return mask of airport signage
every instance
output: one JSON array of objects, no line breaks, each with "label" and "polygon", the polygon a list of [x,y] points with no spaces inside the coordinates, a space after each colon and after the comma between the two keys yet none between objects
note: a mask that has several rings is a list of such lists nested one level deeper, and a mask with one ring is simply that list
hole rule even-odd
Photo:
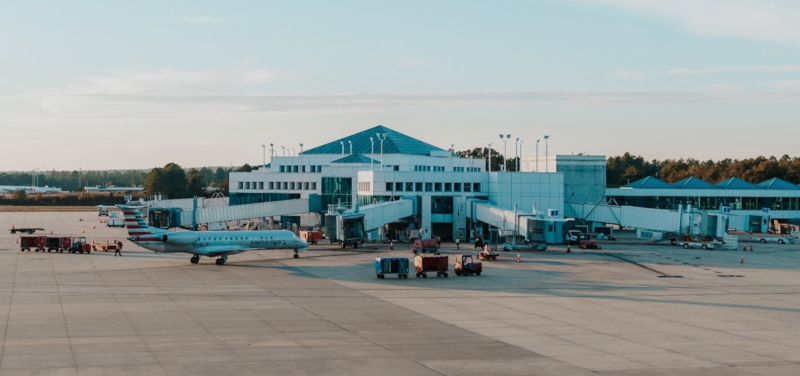
[{"label": "airport signage", "polygon": [[558,217],[559,215],[559,210],[557,209],[548,209],[548,216],[553,217]]}]

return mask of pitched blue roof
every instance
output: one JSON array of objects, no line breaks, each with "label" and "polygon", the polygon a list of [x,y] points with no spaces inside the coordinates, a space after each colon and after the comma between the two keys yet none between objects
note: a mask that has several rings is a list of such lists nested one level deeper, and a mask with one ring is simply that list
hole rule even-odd
[{"label": "pitched blue roof", "polygon": [[723,181],[716,184],[717,187],[725,189],[761,189],[760,187],[735,177],[728,179]]},{"label": "pitched blue roof", "polygon": [[645,178],[638,180],[623,186],[620,188],[626,188],[649,189],[674,189],[675,187],[661,180],[654,177],[645,177]]},{"label": "pitched blue roof", "polygon": [[693,177],[689,177],[687,178],[672,184],[676,187],[684,189],[718,189],[718,187],[712,184],[700,179]]},{"label": "pitched blue roof", "polygon": [[777,178],[774,178],[767,180],[758,184],[759,187],[766,189],[791,190],[800,190],[800,187],[784,180]]},{"label": "pitched blue roof", "polygon": [[365,156],[361,154],[352,154],[340,159],[332,161],[331,163],[379,163],[378,161]]},{"label": "pitched blue roof", "polygon": [[[423,155],[427,156],[433,151],[446,151],[444,150],[381,125],[363,131],[305,151],[304,154],[341,154],[343,142],[345,154],[350,152],[350,142],[352,142],[352,151],[353,155],[360,154],[370,155],[374,144],[374,155],[379,155],[381,142],[378,138],[378,134],[385,134],[386,136],[383,142],[383,154]],[[373,142],[369,141],[372,136]]]}]

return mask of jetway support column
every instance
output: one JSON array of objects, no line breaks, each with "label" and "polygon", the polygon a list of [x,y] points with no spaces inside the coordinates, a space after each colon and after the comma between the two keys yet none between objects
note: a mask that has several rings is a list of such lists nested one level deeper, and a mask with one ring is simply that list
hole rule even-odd
[{"label": "jetway support column", "polygon": [[423,238],[430,238],[432,235],[432,221],[431,214],[432,196],[421,196],[420,199],[421,211],[420,216],[421,220],[420,227],[420,236]]}]

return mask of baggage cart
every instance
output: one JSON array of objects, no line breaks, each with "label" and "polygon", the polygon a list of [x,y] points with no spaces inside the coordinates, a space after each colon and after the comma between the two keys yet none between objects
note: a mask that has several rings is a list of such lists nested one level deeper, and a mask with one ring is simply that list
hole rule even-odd
[{"label": "baggage cart", "polygon": [[92,249],[92,244],[87,243],[85,237],[74,237],[72,240],[72,246],[68,250],[69,253],[91,253]]},{"label": "baggage cart", "polygon": [[58,236],[48,236],[47,235],[45,244],[46,244],[45,248],[47,252],[58,251],[60,247],[62,238]]},{"label": "baggage cart", "polygon": [[29,251],[33,249],[37,252],[45,250],[46,244],[46,236],[20,236],[20,251]]},{"label": "baggage cart", "polygon": [[406,258],[376,258],[375,265],[376,274],[379,279],[384,279],[386,274],[397,274],[399,278],[406,278],[407,280],[409,269],[409,260]]},{"label": "baggage cart", "polygon": [[419,255],[415,257],[415,262],[414,260],[416,277],[419,278],[427,278],[427,272],[436,272],[437,277],[448,277],[449,259],[447,255],[443,255],[423,256]]},{"label": "baggage cart", "polygon": [[478,261],[473,261],[472,255],[456,255],[456,259],[454,267],[454,272],[459,276],[466,276],[475,275],[480,276],[482,272],[482,263]]}]

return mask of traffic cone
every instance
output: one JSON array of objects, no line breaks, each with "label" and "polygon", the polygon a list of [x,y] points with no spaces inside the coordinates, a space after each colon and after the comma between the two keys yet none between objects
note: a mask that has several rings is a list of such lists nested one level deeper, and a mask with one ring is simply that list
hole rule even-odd
[{"label": "traffic cone", "polygon": [[390,241],[390,249],[393,250],[394,249],[393,245],[393,241]]},{"label": "traffic cone", "polygon": [[91,243],[92,244],[94,245],[95,243],[95,241],[93,237]]},{"label": "traffic cone", "polygon": [[743,251],[747,251],[747,245],[745,245],[747,244],[743,245]]},{"label": "traffic cone", "polygon": [[19,244],[19,238],[17,238],[16,241],[17,244]]},{"label": "traffic cone", "polygon": [[521,258],[519,254],[517,256],[517,263],[521,263]]},{"label": "traffic cone", "polygon": [[566,252],[567,253],[571,253],[571,250],[569,246],[568,245]]},{"label": "traffic cone", "polygon": [[51,235],[53,235],[53,231],[51,229],[50,234]]},{"label": "traffic cone", "polygon": [[96,228],[94,224],[92,225],[92,229],[95,229]]},{"label": "traffic cone", "polygon": [[743,257],[741,257],[740,262],[742,264],[744,264],[744,260]]},{"label": "traffic cone", "polygon": [[750,249],[751,253],[753,251],[753,247],[751,243],[749,251]]},{"label": "traffic cone", "polygon": [[80,232],[85,233],[85,229],[81,229],[83,230]]}]

